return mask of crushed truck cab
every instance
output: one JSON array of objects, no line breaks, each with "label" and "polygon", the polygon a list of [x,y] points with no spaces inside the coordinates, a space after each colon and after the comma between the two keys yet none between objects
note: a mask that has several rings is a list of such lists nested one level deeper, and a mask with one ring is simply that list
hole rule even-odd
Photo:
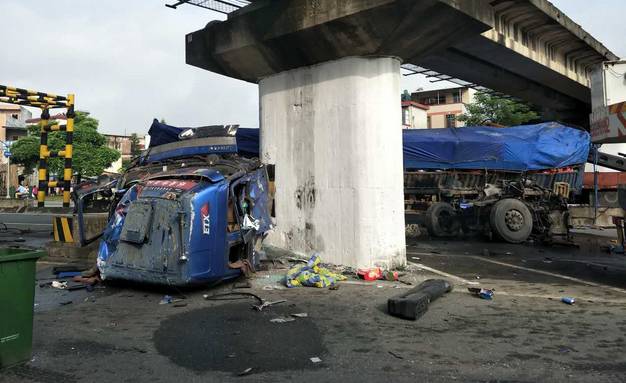
[{"label": "crushed truck cab", "polygon": [[178,129],[155,122],[150,131],[151,137],[158,139],[118,181],[114,208],[100,244],[98,255],[98,267],[104,279],[117,279],[180,286],[214,282],[236,277],[244,270],[259,261],[261,239],[271,227],[267,172],[258,160],[238,156],[234,134],[231,127],[211,127],[192,129],[179,129],[179,133],[164,139],[160,135],[164,129]]}]

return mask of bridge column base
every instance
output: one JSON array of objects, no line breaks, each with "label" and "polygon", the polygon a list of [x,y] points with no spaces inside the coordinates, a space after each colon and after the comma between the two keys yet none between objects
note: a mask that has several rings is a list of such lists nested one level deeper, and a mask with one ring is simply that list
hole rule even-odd
[{"label": "bridge column base", "polygon": [[325,261],[356,267],[384,266],[391,267],[406,264],[404,224],[402,138],[400,102],[400,60],[390,57],[350,57],[339,60],[280,73],[260,80],[261,158],[266,165],[274,165],[276,186],[275,207],[277,226],[267,241],[271,245],[301,254],[319,251]]}]

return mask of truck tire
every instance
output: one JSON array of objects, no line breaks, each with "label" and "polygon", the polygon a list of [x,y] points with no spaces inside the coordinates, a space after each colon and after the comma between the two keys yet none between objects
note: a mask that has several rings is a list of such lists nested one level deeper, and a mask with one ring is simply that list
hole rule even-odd
[{"label": "truck tire", "polygon": [[493,206],[490,213],[490,225],[493,233],[499,238],[510,243],[521,243],[526,241],[532,232],[533,226],[533,222],[532,215],[528,207],[521,201],[517,199],[502,199]]},{"label": "truck tire", "polygon": [[457,235],[460,228],[460,223],[455,210],[450,204],[441,202],[432,204],[427,210],[425,218],[425,225],[430,235],[436,237],[448,237]]}]

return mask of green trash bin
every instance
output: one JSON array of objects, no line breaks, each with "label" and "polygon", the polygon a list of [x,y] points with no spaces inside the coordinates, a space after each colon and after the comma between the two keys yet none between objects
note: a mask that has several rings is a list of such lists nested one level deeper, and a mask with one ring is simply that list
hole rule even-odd
[{"label": "green trash bin", "polygon": [[0,369],[25,361],[30,360],[32,349],[32,336],[36,263],[37,259],[46,253],[38,251],[15,249],[0,249]]}]

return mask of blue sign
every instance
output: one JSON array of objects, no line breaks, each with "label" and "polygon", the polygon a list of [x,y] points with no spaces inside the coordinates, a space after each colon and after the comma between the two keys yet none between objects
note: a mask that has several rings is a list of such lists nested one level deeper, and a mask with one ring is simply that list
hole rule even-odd
[{"label": "blue sign", "polygon": [[12,155],[10,151],[6,150],[4,152],[4,156],[7,158],[11,157],[11,155]]}]

